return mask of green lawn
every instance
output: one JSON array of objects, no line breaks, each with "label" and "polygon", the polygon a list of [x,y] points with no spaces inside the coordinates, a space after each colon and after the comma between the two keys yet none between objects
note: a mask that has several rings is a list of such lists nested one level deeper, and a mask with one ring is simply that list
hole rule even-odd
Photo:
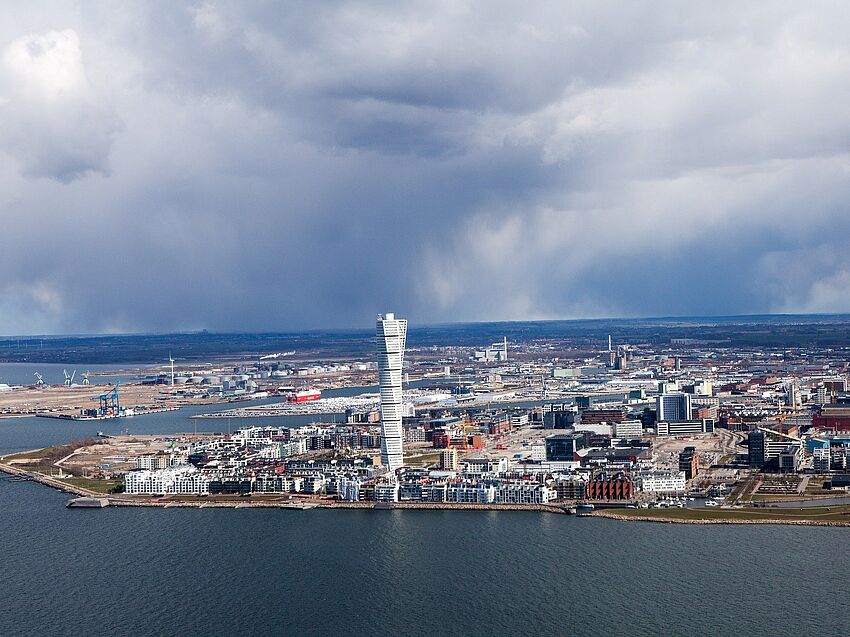
[{"label": "green lawn", "polygon": [[753,501],[763,502],[790,500],[800,500],[805,499],[805,496],[800,494],[778,494],[756,493],[749,497]]},{"label": "green lawn", "polygon": [[6,461],[28,459],[41,459],[53,456],[55,454],[60,450],[66,449],[64,445],[60,446],[55,446],[19,453],[7,455],[2,458]]},{"label": "green lawn", "polygon": [[429,452],[416,456],[405,456],[405,463],[411,466],[416,466],[423,467],[438,463],[439,462],[440,452]]},{"label": "green lawn", "polygon": [[756,483],[755,479],[752,477],[748,477],[735,484],[729,497],[729,501],[734,501],[739,498],[746,498],[747,495],[751,493]]},{"label": "green lawn", "polygon": [[116,493],[123,491],[123,480],[117,479],[96,479],[75,477],[62,480],[65,483],[93,491],[106,494]]},{"label": "green lawn", "polygon": [[50,476],[52,472],[54,474],[59,470],[51,464],[43,464],[40,460],[36,460],[32,463],[13,465],[17,468],[25,471],[41,473]]},{"label": "green lawn", "polygon": [[661,520],[808,520],[841,521],[850,523],[850,505],[838,505],[829,507],[787,508],[755,508],[733,509],[613,509],[609,510],[625,517],[650,518]]}]

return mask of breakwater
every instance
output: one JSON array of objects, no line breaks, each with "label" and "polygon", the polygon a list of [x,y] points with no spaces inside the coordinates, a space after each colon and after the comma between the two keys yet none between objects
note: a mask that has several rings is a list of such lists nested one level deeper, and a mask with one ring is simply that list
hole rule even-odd
[{"label": "breakwater", "polygon": [[846,521],[832,520],[774,518],[671,518],[621,514],[611,511],[595,511],[591,517],[599,517],[623,521],[648,522],[678,524],[703,525],[756,525],[760,524],[814,526],[841,527],[850,526],[850,518]]}]

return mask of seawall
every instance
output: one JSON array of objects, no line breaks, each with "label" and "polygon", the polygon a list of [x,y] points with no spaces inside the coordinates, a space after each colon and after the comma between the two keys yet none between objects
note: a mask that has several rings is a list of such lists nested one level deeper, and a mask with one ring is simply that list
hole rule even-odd
[{"label": "seawall", "polygon": [[678,518],[668,518],[634,515],[624,515],[609,511],[595,511],[591,517],[600,517],[622,521],[635,522],[647,522],[681,524],[712,525],[721,524],[725,525],[734,524],[766,524],[843,527],[850,526],[850,521],[790,519],[775,518],[753,519],[729,518],[696,519]]}]

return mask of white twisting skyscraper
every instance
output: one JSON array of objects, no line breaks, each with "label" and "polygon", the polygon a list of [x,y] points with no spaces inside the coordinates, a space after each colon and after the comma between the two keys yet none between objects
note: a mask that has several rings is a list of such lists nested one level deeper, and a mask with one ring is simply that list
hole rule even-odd
[{"label": "white twisting skyscraper", "polygon": [[396,319],[393,313],[378,316],[377,327],[378,378],[380,387],[382,428],[381,461],[391,472],[403,466],[402,394],[402,368],[406,339],[407,321],[403,319]]}]

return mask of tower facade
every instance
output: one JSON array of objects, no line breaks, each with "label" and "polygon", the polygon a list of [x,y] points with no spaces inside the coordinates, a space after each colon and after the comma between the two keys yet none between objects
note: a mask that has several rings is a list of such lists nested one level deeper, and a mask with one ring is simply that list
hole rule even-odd
[{"label": "tower facade", "polygon": [[378,368],[378,378],[380,390],[382,431],[381,436],[381,461],[391,472],[403,466],[402,394],[402,367],[406,341],[407,321],[403,319],[396,319],[393,313],[378,316],[376,327]]},{"label": "tower facade", "polygon": [[664,393],[657,397],[656,409],[658,422],[678,422],[691,420],[692,414],[690,395],[683,393]]}]

